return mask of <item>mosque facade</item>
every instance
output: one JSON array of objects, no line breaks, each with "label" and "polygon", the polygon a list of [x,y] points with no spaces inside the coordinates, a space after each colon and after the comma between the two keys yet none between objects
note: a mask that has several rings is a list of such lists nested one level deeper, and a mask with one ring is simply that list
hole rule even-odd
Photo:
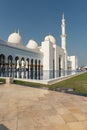
[{"label": "mosque facade", "polygon": [[38,79],[42,76],[46,79],[53,78],[57,77],[61,75],[60,72],[64,72],[68,70],[70,70],[72,71],[77,69],[78,67],[78,61],[76,56],[69,56],[67,52],[66,45],[66,31],[65,33],[66,26],[65,22],[64,13],[62,17],[61,32],[61,47],[57,45],[57,42],[54,36],[50,35],[50,34],[45,37],[44,39],[45,40],[41,42],[41,46],[38,46],[38,44],[35,40],[31,39],[26,46],[23,45],[22,40],[22,39],[19,32],[15,32],[9,35],[8,40],[9,41],[0,40],[0,76],[11,76],[19,78],[20,77],[24,78]]}]

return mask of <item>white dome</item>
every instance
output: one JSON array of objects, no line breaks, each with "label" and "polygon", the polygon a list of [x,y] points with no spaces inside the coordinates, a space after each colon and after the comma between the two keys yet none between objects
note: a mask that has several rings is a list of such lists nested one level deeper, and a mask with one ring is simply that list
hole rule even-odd
[{"label": "white dome", "polygon": [[54,44],[56,44],[56,40],[52,35],[48,35],[45,37],[45,41],[50,41]]},{"label": "white dome", "polygon": [[28,45],[27,43],[26,47],[32,49],[37,49],[38,48],[38,44],[35,42],[37,41],[35,41],[31,39],[30,41],[29,39]]},{"label": "white dome", "polygon": [[22,45],[22,39],[19,33],[13,32],[15,33],[10,34],[8,38],[8,42],[16,45]]}]

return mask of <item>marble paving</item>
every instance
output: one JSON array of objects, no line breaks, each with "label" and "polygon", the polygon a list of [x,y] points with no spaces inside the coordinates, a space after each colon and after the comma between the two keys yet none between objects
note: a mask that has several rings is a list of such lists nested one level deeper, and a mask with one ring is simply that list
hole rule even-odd
[{"label": "marble paving", "polygon": [[0,130],[87,130],[87,97],[73,95],[62,93],[46,90],[36,88],[28,87],[17,85],[11,84],[13,85],[0,85]]}]

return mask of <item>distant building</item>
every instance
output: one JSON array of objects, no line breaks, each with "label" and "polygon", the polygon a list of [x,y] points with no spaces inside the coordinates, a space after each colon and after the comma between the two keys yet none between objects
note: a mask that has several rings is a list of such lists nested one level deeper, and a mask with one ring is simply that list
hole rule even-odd
[{"label": "distant building", "polygon": [[80,67],[80,70],[84,71],[87,70],[87,66],[84,66]]},{"label": "distant building", "polygon": [[[19,31],[14,33],[10,34],[7,41],[0,40],[0,72],[1,76],[6,74],[7,72],[7,76],[12,76],[16,75],[16,77],[20,77],[19,71],[20,72],[21,70],[22,76],[23,77],[28,77],[38,79],[40,76],[41,75],[46,78],[50,78],[59,76],[59,73],[60,71],[75,70],[78,68],[78,61],[76,57],[77,56],[68,56],[67,50],[66,47],[66,37],[65,26],[66,28],[64,15],[63,13],[62,19],[61,30],[62,28],[61,41],[61,47],[57,45],[57,42],[54,36],[51,35],[47,35],[41,43],[41,46],[38,46],[37,42],[34,40],[33,39],[29,40],[29,41],[26,46],[23,45],[21,36],[20,35]],[[23,73],[24,71],[24,75]],[[14,72],[16,73],[13,73]]]},{"label": "distant building", "polygon": [[78,58],[75,56],[68,56],[68,69],[70,70],[74,70],[78,69]]}]

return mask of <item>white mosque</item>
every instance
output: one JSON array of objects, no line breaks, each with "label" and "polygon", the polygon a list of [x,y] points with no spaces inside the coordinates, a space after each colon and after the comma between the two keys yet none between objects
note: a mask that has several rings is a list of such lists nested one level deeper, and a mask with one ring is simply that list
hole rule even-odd
[{"label": "white mosque", "polygon": [[58,45],[56,40],[55,37],[49,34],[43,39],[45,40],[41,42],[41,46],[38,46],[38,43],[32,39],[28,41],[27,45],[25,46],[23,45],[22,40],[22,39],[19,32],[15,32],[9,35],[8,40],[9,41],[0,40],[0,76],[14,77],[21,78],[40,79],[40,77],[44,77],[42,78],[45,79],[54,78],[62,75],[62,73],[68,71],[68,70],[73,71],[77,69],[78,68],[78,64],[77,57],[75,56],[68,56],[67,50],[66,47],[66,37],[65,26],[66,28],[64,15],[63,13],[62,18],[62,22],[61,27],[62,31],[61,36],[61,47],[59,46]]}]

